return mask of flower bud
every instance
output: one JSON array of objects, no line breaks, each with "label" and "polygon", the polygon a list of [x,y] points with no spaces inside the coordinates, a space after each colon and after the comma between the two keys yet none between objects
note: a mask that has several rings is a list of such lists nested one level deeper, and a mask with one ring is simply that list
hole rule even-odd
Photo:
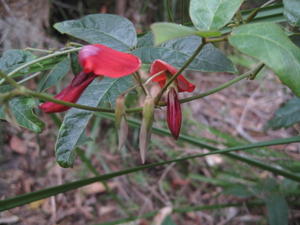
[{"label": "flower bud", "polygon": [[154,98],[149,95],[149,96],[146,97],[143,109],[143,117],[141,126],[140,131],[139,140],[139,144],[141,159],[143,164],[145,163],[146,153],[147,148],[151,137],[151,133],[154,115],[155,102],[155,98]]},{"label": "flower bud", "polygon": [[181,127],[182,117],[181,106],[178,97],[177,93],[174,87],[171,87],[168,92],[167,101],[167,121],[169,129],[171,133],[176,140],[178,139]]},{"label": "flower bud", "polygon": [[124,145],[125,144],[128,133],[128,125],[125,116],[125,107],[126,109],[125,102],[125,97],[123,94],[116,99],[115,114],[115,123],[118,133],[118,149],[121,150],[121,149]]}]

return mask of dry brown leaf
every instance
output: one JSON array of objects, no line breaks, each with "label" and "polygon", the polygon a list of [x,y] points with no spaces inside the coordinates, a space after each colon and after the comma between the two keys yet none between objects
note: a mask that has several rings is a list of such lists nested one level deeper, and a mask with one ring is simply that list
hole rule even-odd
[{"label": "dry brown leaf", "polygon": [[12,136],[12,138],[10,140],[10,148],[14,151],[18,153],[23,155],[27,153],[27,148],[23,141],[19,138],[16,136]]}]

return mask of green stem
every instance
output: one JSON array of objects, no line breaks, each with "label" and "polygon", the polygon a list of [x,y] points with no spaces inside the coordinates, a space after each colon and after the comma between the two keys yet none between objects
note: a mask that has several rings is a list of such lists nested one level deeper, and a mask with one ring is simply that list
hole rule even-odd
[{"label": "green stem", "polygon": [[[14,75],[18,72],[27,67],[31,65],[50,58],[62,55],[73,52],[76,52],[80,50],[82,48],[78,47],[80,48],[74,48],[66,50],[56,52],[39,58],[31,61],[22,65],[14,70],[7,74],[8,77],[10,77]],[[0,86],[5,80],[6,79],[1,79],[3,80],[0,80]]]},{"label": "green stem", "polygon": [[8,82],[9,84],[17,89],[21,89],[19,88],[23,87],[14,80],[7,75],[5,74],[1,71],[0,72],[0,78],[1,76],[3,80]]},{"label": "green stem", "polygon": [[170,22],[174,22],[173,13],[172,12],[172,8],[170,2],[172,0],[166,0],[166,5],[168,16],[169,23]]},{"label": "green stem", "polygon": [[[202,98],[207,96],[218,92],[248,77],[252,77],[257,75],[261,70],[264,66],[264,64],[260,64],[254,69],[243,74],[221,85],[208,91],[195,96],[190,97],[183,99],[180,100],[181,103],[184,103],[192,101],[197,99]],[[161,105],[164,106],[165,104]]]},{"label": "green stem", "polygon": [[147,90],[143,84],[141,77],[139,73],[134,73],[133,75],[138,85],[139,86],[140,86],[145,96],[147,96],[149,94]]},{"label": "green stem", "polygon": [[70,107],[86,110],[97,112],[103,112],[114,113],[114,109],[102,108],[93,107],[85,105],[78,104],[70,102],[64,101],[57,99],[45,94],[32,91],[29,90],[25,92],[28,95],[37,98],[41,100],[53,102],[59,104]]},{"label": "green stem", "polygon": [[202,42],[192,55],[179,70],[172,76],[161,90],[157,97],[155,102],[158,103],[161,98],[162,97],[164,93],[167,89],[176,79],[190,64],[196,57],[200,52],[202,50],[206,43],[205,39],[202,39]]}]

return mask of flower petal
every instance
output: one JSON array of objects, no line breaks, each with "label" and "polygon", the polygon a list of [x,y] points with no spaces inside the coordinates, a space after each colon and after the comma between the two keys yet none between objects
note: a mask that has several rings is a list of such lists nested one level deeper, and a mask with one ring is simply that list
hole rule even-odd
[{"label": "flower petal", "polygon": [[[151,81],[158,82],[161,87],[162,87],[165,85],[166,81],[168,78],[168,74],[167,72],[172,75],[176,74],[178,70],[176,68],[169,64],[161,60],[155,60],[152,64],[150,70],[150,76],[152,76],[162,71],[167,71],[163,73],[152,79],[154,80]],[[195,85],[191,83],[180,74],[177,78],[176,81],[176,82],[178,89],[179,92],[186,92],[184,91],[190,92],[194,91],[195,87]]]},{"label": "flower petal", "polygon": [[185,76],[179,75],[176,80],[178,88],[178,91],[181,92],[193,92],[195,88],[195,85],[191,83],[185,78],[183,77]]},{"label": "flower petal", "polygon": [[92,45],[87,45],[82,48],[79,53],[79,61],[84,70],[85,73],[89,73],[92,72],[97,75],[101,75],[106,76],[112,78],[117,78],[125,76],[135,72],[140,68],[141,64],[141,60],[137,56],[127,53],[121,52],[100,44],[94,44]]},{"label": "flower petal", "polygon": [[[56,99],[75,103],[78,99],[87,86],[94,80],[96,76],[94,75],[89,75],[83,72],[82,72],[73,78],[73,79],[70,84],[66,87],[58,94],[53,98],[57,98]],[[52,102],[45,102],[38,107],[44,112],[49,113],[62,112],[68,110],[70,107]]]}]

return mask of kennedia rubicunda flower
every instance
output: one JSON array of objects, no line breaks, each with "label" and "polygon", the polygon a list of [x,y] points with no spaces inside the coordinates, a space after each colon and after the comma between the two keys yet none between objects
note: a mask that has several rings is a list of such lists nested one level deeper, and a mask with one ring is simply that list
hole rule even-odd
[{"label": "kennedia rubicunda flower", "polygon": [[[178,98],[177,92],[191,92],[195,90],[195,85],[186,80],[181,73],[176,79],[173,84],[171,84],[167,91],[167,123],[170,131],[172,135],[175,139],[178,139],[181,127],[182,118],[182,114],[180,102]],[[150,77],[160,72],[163,72],[155,78],[151,81],[158,82],[161,87],[165,85],[169,77],[177,73],[177,69],[171,65],[161,60],[155,60],[152,64],[150,70]]]},{"label": "kennedia rubicunda flower", "polygon": [[[171,65],[161,60],[155,60],[152,64],[150,70],[150,76],[152,76],[162,71],[166,71],[151,80],[158,83],[162,88],[165,84],[168,78],[168,76],[170,76],[174,75],[177,71],[177,69]],[[195,85],[191,83],[183,77],[184,76],[180,74],[176,79],[175,82],[179,92],[190,92],[194,91],[195,87]]]},{"label": "kennedia rubicunda flower", "polygon": [[[75,103],[78,99],[87,86],[96,78],[96,75],[100,76],[104,76],[112,78],[117,78],[125,76],[135,72],[140,68],[141,64],[141,60],[137,56],[127,53],[121,52],[100,44],[95,44],[91,45],[86,45],[80,50],[78,58],[83,70],[80,74],[74,77],[71,83],[58,94],[54,98],[61,100]],[[41,110],[48,113],[61,112],[65,111],[69,109],[69,107],[59,104],[51,102],[47,102],[40,105]]]},{"label": "kennedia rubicunda flower", "polygon": [[[93,81],[96,76],[92,74],[87,74],[83,72],[82,72],[73,78],[73,79],[70,84],[66,87],[58,94],[53,98],[55,98],[59,100],[61,100],[69,102],[76,102],[82,93],[89,84]],[[70,107],[52,102],[45,102],[38,107],[43,111],[47,113],[62,112],[68,110]]]},{"label": "kennedia rubicunda flower", "polygon": [[136,71],[140,68],[141,64],[141,60],[137,56],[127,53],[121,52],[100,44],[89,45],[85,46],[80,50],[79,55],[79,62],[83,68],[84,72],[88,73],[92,72],[97,75],[101,75],[106,76],[112,78],[117,78],[125,76],[132,73]]}]

